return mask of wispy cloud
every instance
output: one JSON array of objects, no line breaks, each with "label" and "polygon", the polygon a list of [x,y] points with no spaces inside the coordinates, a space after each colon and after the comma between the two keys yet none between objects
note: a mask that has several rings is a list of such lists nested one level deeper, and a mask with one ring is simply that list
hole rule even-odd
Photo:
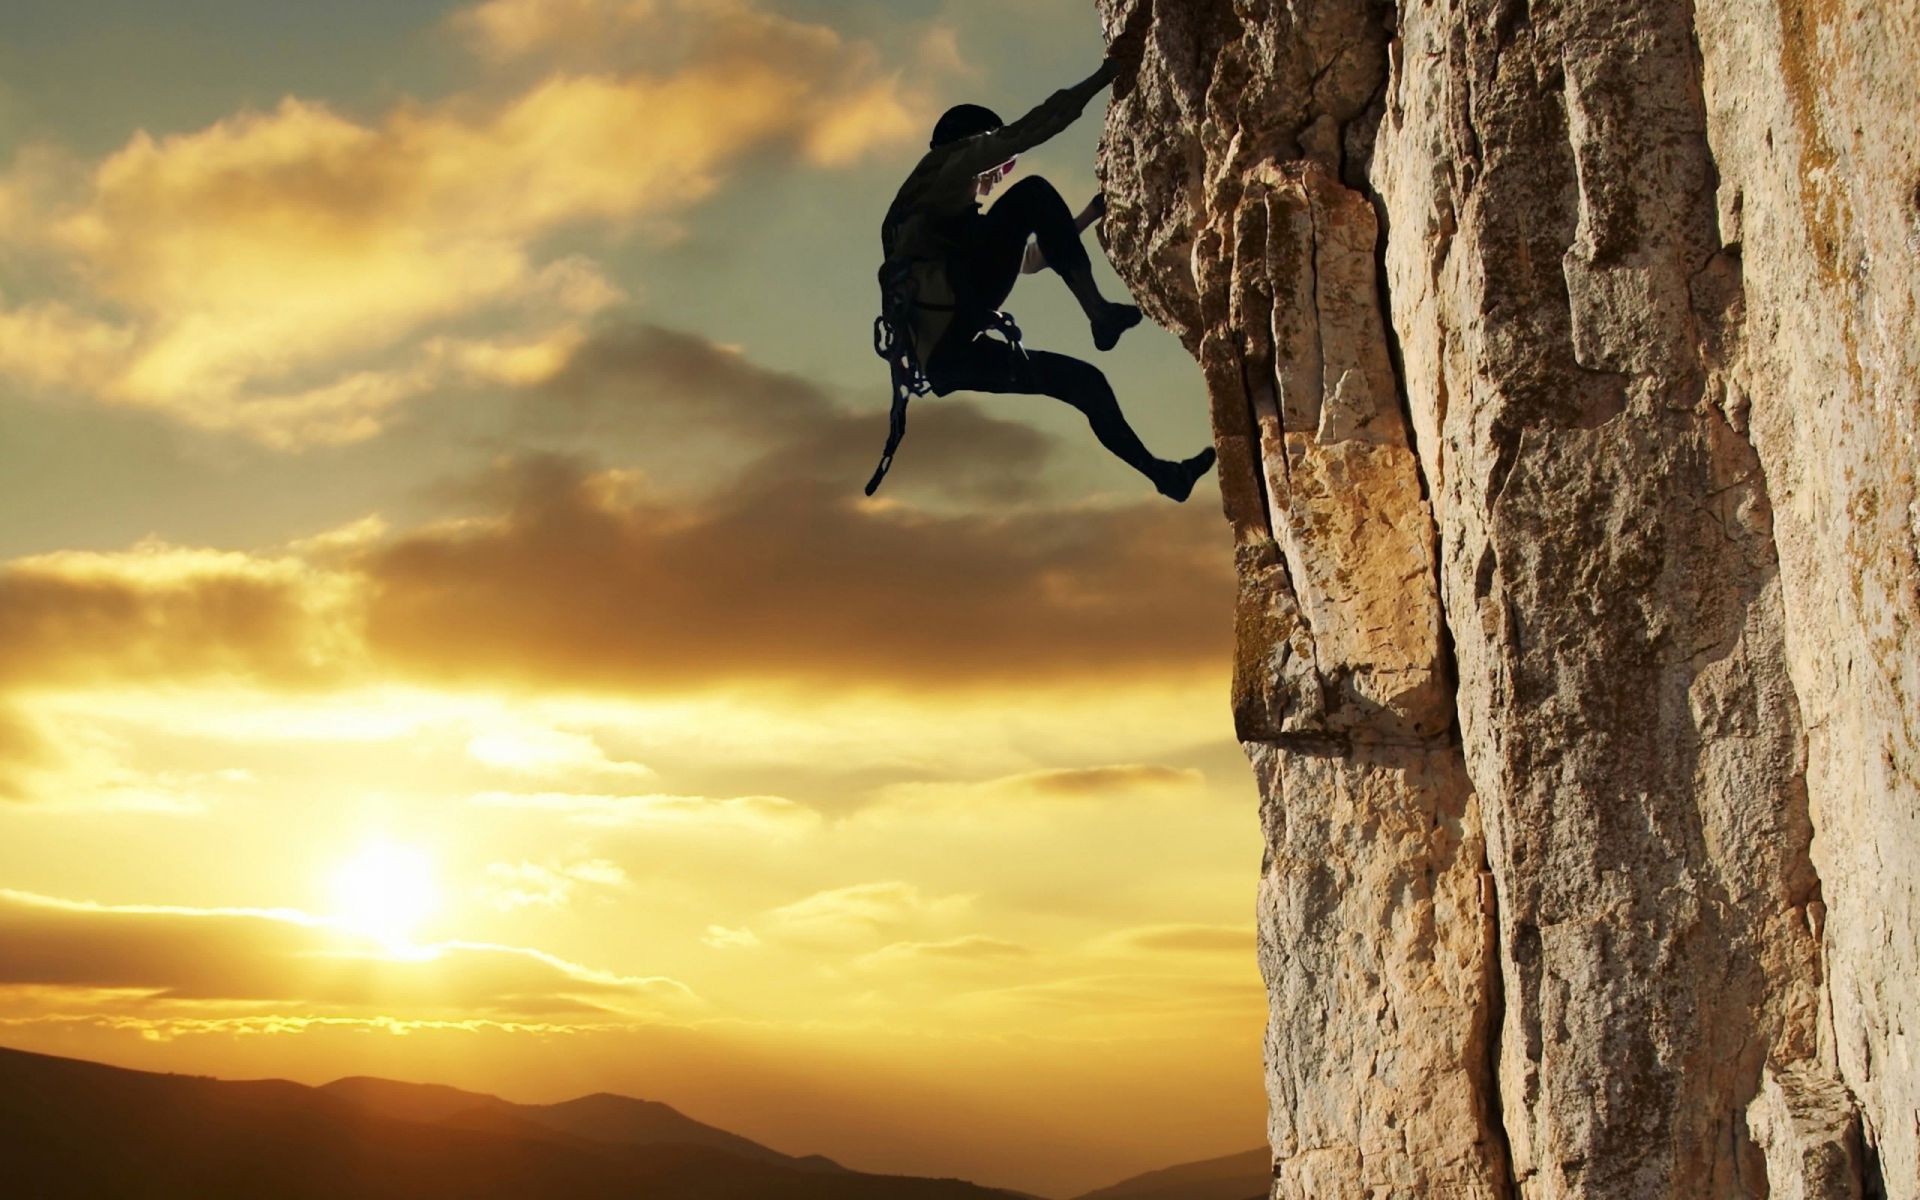
[{"label": "wispy cloud", "polygon": [[1138,955],[1191,954],[1217,954],[1237,956],[1236,961],[1252,961],[1256,935],[1251,925],[1239,926],[1180,923],[1167,923],[1141,926],[1118,930],[1095,940],[1089,948],[1097,953]]},{"label": "wispy cloud", "polygon": [[560,815],[579,824],[613,828],[718,829],[779,834],[798,833],[819,824],[819,814],[807,807],[777,796],[713,798],[671,794],[613,795],[564,792],[519,792],[491,791],[472,795],[471,803],[494,809],[519,809]]},{"label": "wispy cloud", "polygon": [[983,806],[1109,801],[1134,796],[1152,796],[1196,790],[1204,786],[1204,775],[1197,770],[1152,764],[1121,764],[1090,767],[1045,769],[983,779],[901,783],[884,789],[877,803],[865,814],[875,820],[891,809],[963,808],[976,810]]},{"label": "wispy cloud", "polygon": [[657,780],[657,773],[645,764],[611,758],[597,740],[589,734],[521,721],[499,721],[468,738],[466,751],[475,761],[528,779],[565,781],[573,786],[628,786]]},{"label": "wispy cloud", "polygon": [[[46,997],[59,1003],[59,1011],[26,1013],[0,1010],[0,1028],[77,1027],[132,1034],[153,1043],[198,1036],[235,1037],[303,1034],[331,1030],[404,1036],[423,1033],[494,1033],[545,1037],[602,1032],[630,1027],[631,1021],[521,1021],[486,1018],[449,1019],[388,1016],[322,1016],[281,1012],[241,1016],[149,1016],[126,1012],[83,1011],[102,1000],[97,993],[75,1002],[76,992]],[[15,990],[0,986],[0,1005],[18,1000]]]},{"label": "wispy cloud", "polygon": [[716,924],[708,926],[702,938],[703,943],[715,949],[754,949],[762,944],[760,938],[749,928],[736,928]]},{"label": "wispy cloud", "polygon": [[927,896],[915,885],[896,880],[853,885],[819,892],[769,911],[765,926],[785,939],[804,944],[853,946],[905,929],[933,925],[967,911],[974,897],[961,894]]},{"label": "wispy cloud", "polygon": [[1033,953],[1027,946],[1008,940],[981,934],[971,934],[939,941],[907,941],[892,943],[860,958],[857,965],[870,969],[896,968],[917,971],[945,966],[974,966],[982,964],[1002,964],[1026,959]]},{"label": "wispy cloud", "polygon": [[603,892],[626,890],[632,883],[621,867],[603,858],[556,865],[548,865],[527,861],[490,863],[485,867],[486,883],[479,889],[484,902],[501,911],[529,908],[567,908],[581,893],[596,890]]}]

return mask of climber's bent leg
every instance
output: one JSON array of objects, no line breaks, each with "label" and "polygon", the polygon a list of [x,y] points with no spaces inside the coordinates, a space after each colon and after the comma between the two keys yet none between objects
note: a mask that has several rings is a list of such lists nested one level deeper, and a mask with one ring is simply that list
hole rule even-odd
[{"label": "climber's bent leg", "polygon": [[1048,180],[1039,176],[1030,176],[1015,182],[982,218],[989,237],[1018,242],[1023,257],[1028,237],[1036,239],[1049,267],[1062,275],[1072,288],[1076,277],[1091,277],[1091,263],[1068,204]]},{"label": "climber's bent leg", "polygon": [[1090,321],[1097,347],[1110,350],[1124,331],[1141,321],[1140,309],[1132,305],[1111,303],[1099,291],[1089,256],[1068,205],[1049,181],[1037,175],[1019,180],[969,228],[951,271],[962,306],[982,313],[1001,308],[1018,277],[1029,237],[1036,240],[1048,266],[1061,276]]}]

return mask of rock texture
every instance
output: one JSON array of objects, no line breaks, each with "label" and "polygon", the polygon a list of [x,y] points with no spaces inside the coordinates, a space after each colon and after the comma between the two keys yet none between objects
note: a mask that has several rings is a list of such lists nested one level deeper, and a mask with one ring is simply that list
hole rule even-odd
[{"label": "rock texture", "polygon": [[1259,895],[1276,1197],[1920,1197],[1920,565],[1920,287],[1920,1],[1777,0],[1100,0],[1108,32],[1150,21],[1140,77],[1111,105],[1101,157],[1110,256],[1145,308],[1181,336],[1205,373],[1240,579],[1233,714],[1261,785],[1268,850]]}]

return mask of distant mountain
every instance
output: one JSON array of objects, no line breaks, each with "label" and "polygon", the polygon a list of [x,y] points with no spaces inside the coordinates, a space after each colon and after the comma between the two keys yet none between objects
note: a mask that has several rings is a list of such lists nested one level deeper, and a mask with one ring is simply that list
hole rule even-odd
[{"label": "distant mountain", "polygon": [[412,1121],[541,1137],[542,1130],[595,1143],[629,1146],[680,1144],[707,1146],[746,1158],[812,1171],[844,1171],[842,1167],[823,1156],[791,1157],[732,1133],[691,1119],[666,1104],[600,1092],[553,1105],[525,1105],[441,1085],[408,1083],[362,1076],[343,1078],[318,1089],[377,1114]]},{"label": "distant mountain", "polygon": [[[0,1172],[6,1196],[26,1200],[243,1200],[540,1200],[544,1198],[683,1200],[1006,1200],[1016,1194],[957,1181],[859,1174],[823,1160],[796,1160],[685,1117],[666,1106],[603,1095],[551,1106],[524,1106],[457,1089],[356,1078],[316,1089],[286,1081],[227,1081],[138,1071],[0,1048]],[[646,1140],[682,1129],[705,1142]]]},{"label": "distant mountain", "polygon": [[1080,1200],[1265,1200],[1270,1191],[1271,1159],[1269,1151],[1263,1147],[1247,1152],[1179,1165],[1136,1176],[1076,1198]]}]

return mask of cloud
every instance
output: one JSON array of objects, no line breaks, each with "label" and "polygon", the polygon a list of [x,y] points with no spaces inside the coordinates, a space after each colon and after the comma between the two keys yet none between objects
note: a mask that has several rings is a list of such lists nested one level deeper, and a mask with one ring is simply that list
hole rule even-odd
[{"label": "cloud", "polygon": [[[376,584],[372,634],[385,651],[434,676],[514,672],[638,690],[682,688],[690,679],[748,678],[946,686],[1022,680],[1179,670],[1219,661],[1228,645],[1232,582],[1224,557],[1207,549],[1218,525],[1202,505],[1171,507],[1115,464],[1148,500],[1123,507],[1045,503],[1053,439],[1022,423],[995,418],[969,401],[916,401],[908,439],[882,501],[867,501],[858,491],[886,434],[885,413],[849,411],[812,380],[768,368],[700,336],[635,321],[600,328],[553,378],[522,393],[523,426],[564,448],[502,460],[468,495],[506,512],[502,519],[395,540],[366,562]],[[660,464],[663,480],[595,469],[584,448],[674,446]],[[680,463],[730,459],[733,470],[690,477]]]},{"label": "cloud", "polygon": [[922,68],[939,74],[976,82],[985,75],[978,64],[968,60],[960,45],[959,31],[951,24],[935,23],[928,26],[920,36],[916,50],[916,60]]},{"label": "cloud", "polygon": [[144,774],[95,754],[69,764],[55,785],[42,782],[22,795],[34,799],[44,810],[66,814],[135,813],[153,816],[200,817],[210,813],[214,799],[245,780],[229,772],[196,772],[166,771]]},{"label": "cloud", "polygon": [[20,800],[31,794],[30,778],[37,771],[58,763],[58,756],[36,723],[13,705],[0,703],[0,800]]},{"label": "cloud", "polygon": [[1203,795],[1204,777],[1200,771],[1145,764],[1120,765],[1018,772],[986,779],[917,780],[886,784],[845,820],[844,829],[884,841],[932,839],[939,842],[974,841],[988,845],[1014,831],[1027,838],[1085,840],[1110,824],[1115,805],[1164,802]]},{"label": "cloud", "polygon": [[122,553],[62,552],[17,559],[0,568],[0,640],[9,650],[0,661],[0,685],[11,688],[236,677],[261,678],[286,686],[308,686],[339,678],[355,659],[360,643],[354,581],[287,556],[277,558],[173,546],[150,540]]},{"label": "cloud", "polygon": [[236,113],[199,130],[156,138],[143,131],[88,169],[52,173],[39,156],[22,156],[0,183],[1,239],[53,260],[75,294],[0,307],[0,370],[38,385],[159,410],[201,428],[234,431],[286,449],[373,437],[407,399],[456,379],[533,381],[558,366],[588,316],[625,296],[589,257],[551,253],[550,240],[586,229],[613,235],[653,231],[710,195],[748,154],[772,148],[820,165],[839,165],[921,126],[899,80],[883,71],[876,50],[817,26],[763,13],[749,4],[687,1],[657,5],[484,5],[468,14],[467,24],[508,39],[550,40],[528,14],[599,16],[633,25],[636,37],[673,48],[636,69],[554,69],[503,99],[479,91],[430,102],[407,100],[367,121],[317,102],[287,96],[270,110]]},{"label": "cloud", "polygon": [[1021,960],[1031,956],[1032,951],[1024,945],[987,935],[973,934],[941,941],[927,942],[908,941],[892,943],[859,959],[858,964],[871,970],[898,967],[918,968],[928,966],[995,964]]},{"label": "cloud", "polygon": [[0,306],[0,372],[40,387],[66,387],[88,392],[102,391],[112,386],[115,366],[129,360],[138,340],[134,328],[93,316],[62,302],[41,300],[10,307]]},{"label": "cloud", "polygon": [[474,761],[524,777],[565,781],[574,786],[625,786],[656,779],[657,773],[644,764],[610,758],[596,739],[589,735],[521,720],[495,720],[467,740],[466,752]]},{"label": "cloud", "polygon": [[789,941],[818,946],[850,945],[871,940],[897,930],[949,918],[965,911],[974,899],[969,895],[926,896],[916,886],[898,880],[855,885],[822,891],[774,909],[767,914],[767,926]]},{"label": "cloud", "polygon": [[455,12],[448,22],[481,53],[502,60],[557,48],[576,50],[596,48],[655,19],[661,7],[659,0],[490,0]]},{"label": "cloud", "polygon": [[1127,764],[1101,767],[1039,771],[1013,777],[1003,782],[1024,786],[1041,795],[1068,797],[1102,796],[1116,792],[1174,790],[1194,788],[1205,782],[1199,771],[1153,765]]},{"label": "cloud", "polygon": [[1112,509],[1074,508],[946,515],[861,501],[855,484],[749,470],[734,491],[683,504],[619,497],[617,484],[578,460],[552,456],[512,461],[499,474],[508,510],[500,521],[403,537],[370,554],[362,566],[372,585],[368,630],[374,652],[418,677],[451,680],[493,679],[651,694],[746,679],[939,690],[983,684],[1187,672],[1219,662],[1229,646],[1231,581],[1223,557],[1206,549],[1210,515],[1160,504]]},{"label": "cloud", "polygon": [[1204,785],[1204,775],[1197,770],[1145,764],[1124,764],[1082,768],[1061,768],[1017,773],[983,780],[902,783],[886,787],[877,803],[865,811],[871,816],[883,815],[886,810],[915,810],[957,808],[973,811],[1000,805],[1030,806],[1037,802],[1063,802],[1105,800],[1126,796],[1194,790]]},{"label": "cloud", "polygon": [[[739,463],[746,478],[809,478],[858,485],[871,470],[887,431],[883,414],[849,412],[811,379],[762,367],[737,350],[690,333],[640,321],[624,321],[599,328],[548,382],[525,391],[519,408],[524,428],[535,433],[570,433],[586,441],[621,435],[674,444],[684,456],[690,447],[705,447]],[[1050,438],[1027,424],[990,417],[973,403],[928,398],[915,402],[910,421],[912,454],[888,481],[888,497],[941,496],[973,502],[1022,501],[1039,497],[1053,451]]]},{"label": "cloud", "polygon": [[1098,939],[1092,947],[1102,953],[1145,954],[1233,954],[1250,960],[1256,947],[1253,927],[1197,924],[1155,924],[1120,930]]},{"label": "cloud", "polygon": [[470,797],[473,804],[494,809],[519,809],[557,814],[582,825],[631,828],[750,831],[766,834],[793,834],[816,826],[820,817],[814,810],[777,796],[755,796],[718,799],[680,795],[603,795],[563,792],[528,793],[492,791]]},{"label": "cloud", "polygon": [[[840,166],[856,160],[875,145],[916,138],[932,119],[926,98],[902,85],[906,72],[888,69],[875,45],[848,40],[827,25],[792,19],[743,0],[488,0],[453,14],[448,23],[479,55],[498,64],[530,60],[580,70],[677,61],[716,64],[780,63],[805,78],[836,82],[807,107],[795,141],[806,158],[817,165]],[[915,75],[929,77],[952,73],[960,64],[941,42],[936,29],[914,57]]]},{"label": "cloud", "polygon": [[300,1034],[325,1030],[390,1034],[398,1037],[433,1032],[531,1034],[542,1038],[628,1028],[632,1022],[587,1019],[582,1021],[523,1021],[480,1018],[456,1019],[421,1019],[386,1016],[318,1016],[279,1012],[256,1016],[214,1017],[143,1016],[126,1013],[74,1011],[97,1004],[151,1006],[151,1000],[86,990],[9,988],[0,984],[0,1002],[15,1010],[24,1001],[44,1000],[54,1003],[60,1011],[0,1014],[0,1028],[50,1027],[135,1033],[146,1042],[165,1042],[191,1036],[246,1036]]},{"label": "cloud", "polygon": [[396,957],[380,944],[341,931],[312,916],[289,910],[219,909],[138,905],[102,905],[0,890],[0,940],[9,950],[0,960],[0,988],[102,989],[120,994],[133,1012],[147,1004],[219,1006],[236,1004],[293,1006],[311,1016],[403,1011],[409,1016],[537,1016],[562,1013],[644,1014],[686,1010],[699,1002],[687,986],[666,977],[634,977],[598,970],[529,948],[455,941],[421,948],[419,953]]},{"label": "cloud", "polygon": [[623,868],[607,860],[598,859],[551,867],[527,861],[515,863],[490,863],[485,869],[487,883],[480,889],[484,902],[501,911],[537,907],[558,909],[570,905],[578,893],[585,889],[624,890],[632,885]]},{"label": "cloud", "polygon": [[759,937],[749,928],[734,928],[715,924],[709,925],[701,940],[705,944],[716,949],[750,949],[759,947],[762,943]]},{"label": "cloud", "polygon": [[1242,977],[1200,977],[1184,974],[1104,974],[1074,976],[977,991],[953,998],[952,1007],[1009,1022],[1041,1023],[1062,1020],[1085,1023],[1111,1032],[1117,1028],[1136,1027],[1149,1036],[1163,1036],[1168,1023],[1226,1016],[1257,1021],[1265,1001],[1258,988]]},{"label": "cloud", "polygon": [[599,428],[618,420],[646,429],[711,430],[731,440],[744,436],[761,446],[812,431],[834,417],[834,404],[824,389],[804,377],[759,366],[738,349],[722,346],[696,334],[639,320],[608,325],[582,344],[545,386],[530,391],[525,401],[524,414],[537,423],[571,429],[590,417]]},{"label": "cloud", "polygon": [[25,703],[0,703],[0,800],[32,802],[39,813],[88,814],[122,813],[172,817],[202,817],[219,802],[254,793],[258,780],[249,770],[233,767],[191,769],[175,765],[138,769],[125,762],[125,739],[60,705],[27,714],[38,706],[28,699]]},{"label": "cloud", "polygon": [[[284,689],[337,687],[373,679],[655,696],[750,683],[939,693],[998,684],[1156,678],[1213,669],[1230,646],[1231,572],[1213,546],[1219,522],[1201,506],[1039,504],[1034,487],[1050,445],[1043,436],[963,402],[930,403],[915,414],[916,458],[902,460],[900,498],[869,502],[858,491],[886,418],[845,411],[817,386],[687,334],[642,325],[591,338],[552,382],[527,392],[529,410],[576,432],[711,426],[736,441],[736,468],[690,492],[662,489],[631,469],[601,469],[580,455],[535,452],[501,460],[455,495],[478,511],[460,519],[396,532],[375,516],[271,552],[246,553],[145,542],[118,553],[66,552],[19,559],[0,567],[0,686],[8,689],[233,681]],[[578,739],[540,751],[557,777],[522,791],[632,796],[646,768],[589,758],[598,751]],[[1018,782],[1031,795],[1174,785],[1165,769],[1117,767]],[[472,752],[481,761],[510,752],[481,733]],[[941,497],[971,500],[942,510]]]}]

